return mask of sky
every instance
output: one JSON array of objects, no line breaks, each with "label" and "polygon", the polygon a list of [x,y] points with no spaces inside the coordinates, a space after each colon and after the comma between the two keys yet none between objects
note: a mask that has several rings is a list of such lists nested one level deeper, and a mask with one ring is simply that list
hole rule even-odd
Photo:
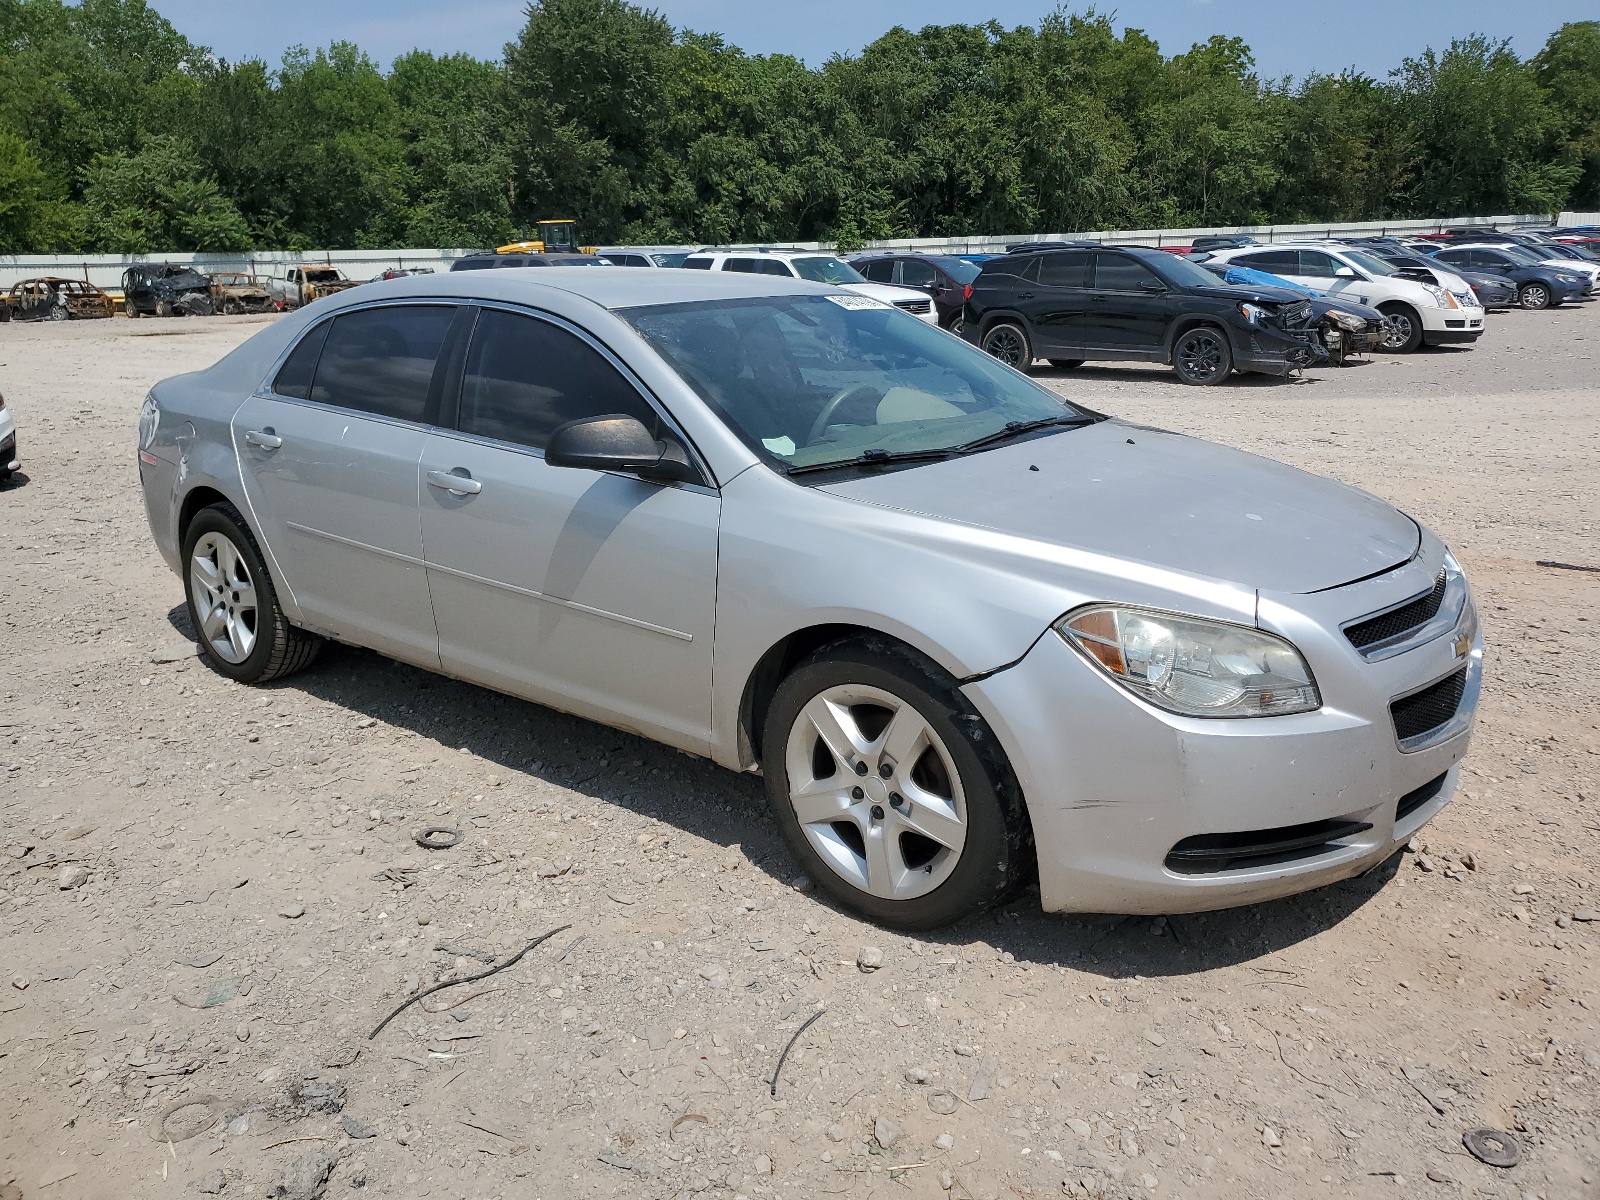
[{"label": "sky", "polygon": [[[1476,32],[1510,40],[1521,57],[1532,55],[1561,23],[1597,18],[1595,0],[1330,0],[1125,0],[1100,6],[1115,15],[1115,25],[1142,28],[1172,55],[1215,33],[1241,36],[1255,50],[1259,73],[1271,78],[1352,67],[1379,78],[1429,46],[1441,50],[1452,38]],[[220,3],[216,0],[150,0],[181,32],[232,61],[255,56],[275,65],[290,44],[314,47],[336,40],[354,41],[383,65],[415,48],[495,59],[522,26],[526,4],[521,0],[279,0],[269,3]],[[835,53],[852,54],[897,23],[915,29],[927,24],[966,23],[992,18],[1008,26],[1032,24],[1053,7],[1053,0],[990,0],[979,7],[968,0],[807,0],[799,4],[770,0],[657,0],[652,4],[677,26],[717,33],[751,53],[788,53],[818,67]]]}]

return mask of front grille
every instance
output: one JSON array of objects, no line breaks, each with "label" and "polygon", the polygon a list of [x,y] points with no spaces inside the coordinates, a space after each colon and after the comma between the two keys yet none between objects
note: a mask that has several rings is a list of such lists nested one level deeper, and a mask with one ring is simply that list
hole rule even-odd
[{"label": "front grille", "polygon": [[1346,627],[1345,633],[1351,644],[1359,650],[1404,634],[1432,619],[1439,611],[1445,596],[1447,581],[1445,572],[1441,570],[1432,591],[1390,611]]},{"label": "front grille", "polygon": [[1285,326],[1292,328],[1300,326],[1309,320],[1312,311],[1310,302],[1303,300],[1282,306],[1279,310],[1280,317]]},{"label": "front grille", "polygon": [[1184,874],[1202,874],[1280,864],[1317,856],[1343,847],[1339,840],[1372,829],[1371,823],[1344,819],[1332,819],[1273,829],[1191,836],[1177,843],[1166,857],[1165,864],[1172,871]]},{"label": "front grille", "polygon": [[1465,691],[1468,668],[1463,667],[1457,672],[1422,691],[1393,702],[1390,706],[1397,737],[1402,743],[1424,735],[1442,726],[1455,717]]},{"label": "front grille", "polygon": [[1449,772],[1445,772],[1424,785],[1401,797],[1397,804],[1396,823],[1400,822],[1438,796],[1443,789]]},{"label": "front grille", "polygon": [[932,304],[931,300],[909,300],[895,302],[895,307],[912,314],[928,314],[931,310]]}]

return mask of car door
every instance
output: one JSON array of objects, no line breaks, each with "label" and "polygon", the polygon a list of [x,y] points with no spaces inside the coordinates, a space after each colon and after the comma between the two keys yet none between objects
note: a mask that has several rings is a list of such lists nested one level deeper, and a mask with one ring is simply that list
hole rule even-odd
[{"label": "car door", "polygon": [[261,539],[308,626],[420,665],[438,667],[438,644],[423,557],[418,505],[418,466],[438,398],[436,368],[457,308],[446,304],[391,304],[345,312],[317,324],[292,350],[268,388],[250,397],[233,417],[232,427],[245,490]]},{"label": "car door", "polygon": [[639,417],[658,433],[686,443],[614,358],[583,332],[554,318],[485,305],[480,311],[460,375],[458,413],[453,429],[430,433],[423,455],[422,535],[445,669],[449,672],[703,753],[709,747],[712,651],[720,496],[709,485],[649,483],[633,475],[548,466],[542,453],[554,429],[571,419],[620,413]]},{"label": "car door", "polygon": [[1148,266],[1129,254],[1101,251],[1094,254],[1092,287],[1084,323],[1084,342],[1088,352],[1106,352],[1118,357],[1160,359],[1164,351],[1166,332],[1174,311],[1167,287]]},{"label": "car door", "polygon": [[1060,250],[1038,253],[1038,284],[1035,295],[1030,302],[1030,322],[1033,328],[1036,355],[1047,358],[1068,359],[1081,357],[1086,344],[1085,321],[1091,298],[1090,290],[1091,268],[1090,252],[1079,250]]}]

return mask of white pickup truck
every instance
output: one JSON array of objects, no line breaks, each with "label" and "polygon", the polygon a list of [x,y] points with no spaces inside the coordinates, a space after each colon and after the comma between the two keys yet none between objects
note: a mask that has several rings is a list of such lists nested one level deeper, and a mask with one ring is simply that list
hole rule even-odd
[{"label": "white pickup truck", "polygon": [[267,281],[271,306],[280,309],[295,309],[328,295],[358,286],[332,266],[314,266],[280,266],[275,268]]}]

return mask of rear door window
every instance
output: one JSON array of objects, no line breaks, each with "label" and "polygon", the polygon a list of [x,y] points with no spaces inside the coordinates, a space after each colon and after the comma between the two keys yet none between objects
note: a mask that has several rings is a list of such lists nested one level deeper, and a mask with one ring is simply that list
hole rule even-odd
[{"label": "rear door window", "polygon": [[384,417],[421,423],[425,418],[434,370],[456,307],[437,305],[382,306],[343,314],[333,319],[316,368],[310,399],[314,402]]},{"label": "rear door window", "polygon": [[598,350],[572,332],[548,321],[487,308],[479,317],[467,356],[459,408],[458,427],[463,433],[543,450],[556,427],[575,419],[616,414],[633,416],[657,433],[658,416],[633,385]]},{"label": "rear door window", "polygon": [[1267,251],[1240,256],[1231,260],[1234,263],[1277,275],[1295,275],[1300,273],[1297,253],[1293,251]]},{"label": "rear door window", "polygon": [[1041,284],[1061,287],[1084,288],[1089,287],[1090,254],[1085,251],[1062,251],[1041,255],[1039,280]]},{"label": "rear door window", "polygon": [[685,259],[682,264],[683,269],[702,270],[711,270],[714,261],[708,257],[696,257],[692,256]]},{"label": "rear door window", "polygon": [[746,258],[730,258],[725,260],[721,269],[726,272],[749,273],[756,273],[757,260]]},{"label": "rear door window", "polygon": [[858,269],[869,281],[884,284],[892,284],[896,265],[895,260],[875,260],[860,265]]}]

